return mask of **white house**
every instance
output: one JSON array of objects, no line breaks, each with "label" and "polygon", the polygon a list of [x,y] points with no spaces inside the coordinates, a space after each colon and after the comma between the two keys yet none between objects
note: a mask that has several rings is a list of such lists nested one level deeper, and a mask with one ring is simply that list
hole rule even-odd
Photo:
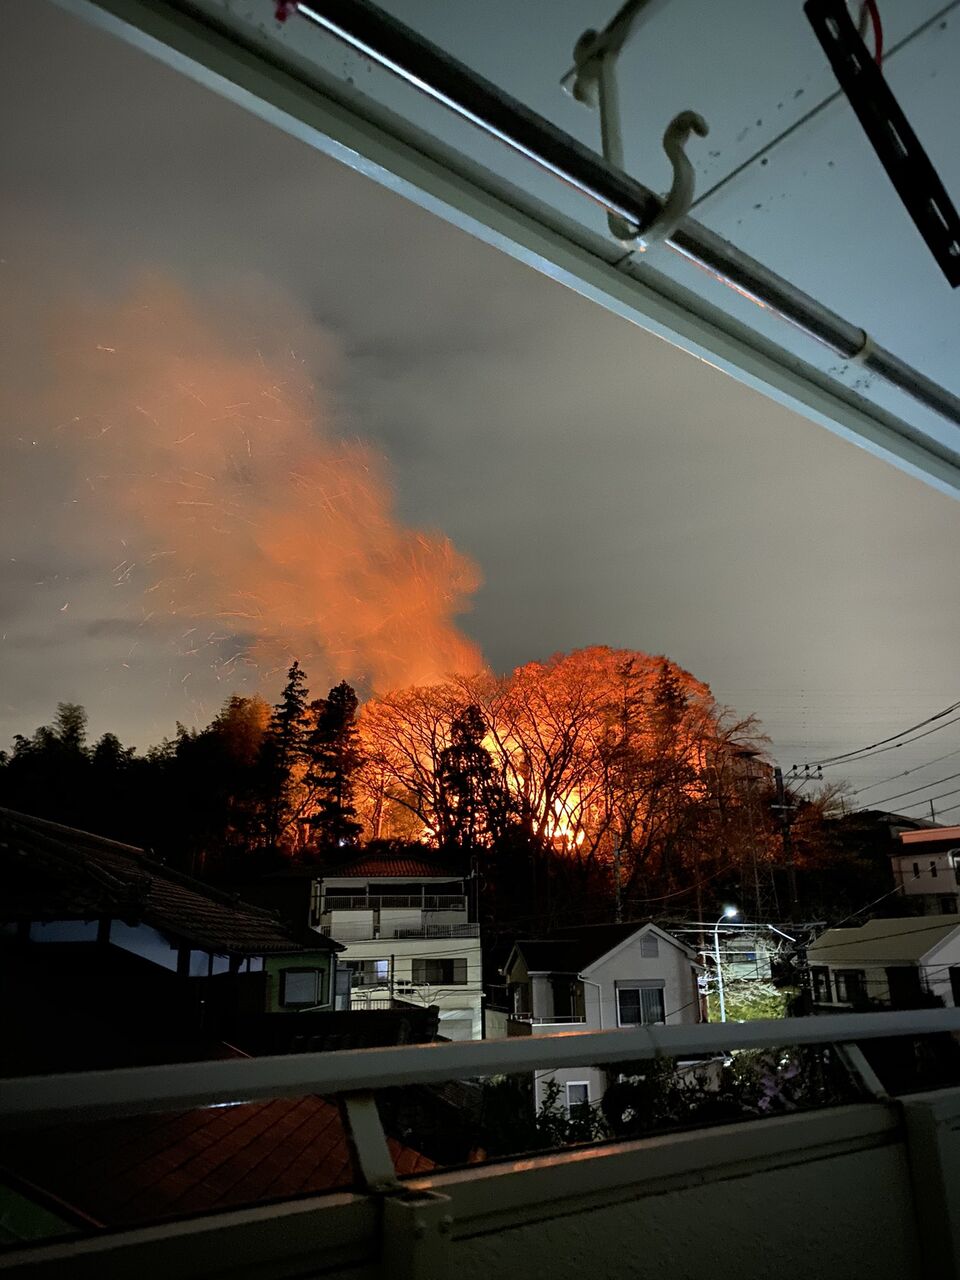
[{"label": "white house", "polygon": [[451,1040],[479,1039],[482,1035],[482,970],[480,932],[471,908],[467,878],[434,862],[425,851],[423,856],[364,853],[313,883],[310,925],[319,932],[345,945],[339,966],[351,972],[351,1008],[370,1008],[400,1000],[439,1007],[439,1034]]},{"label": "white house", "polygon": [[[678,1024],[700,1022],[701,1010],[694,950],[653,924],[631,924],[587,926],[567,929],[539,939],[516,942],[504,967],[510,1005],[506,1021],[507,1035],[547,1035],[574,1030],[597,1030],[657,1023]],[[562,1099],[567,1107],[600,1101],[606,1086],[606,1072],[596,1068],[536,1072],[535,1101],[539,1110],[551,1079],[562,1084]]]},{"label": "white house", "polygon": [[923,1003],[928,995],[940,998],[947,1007],[960,1006],[960,919],[954,914],[872,920],[857,927],[829,929],[807,949],[813,999],[819,1012],[863,1006],[868,1000],[901,1008]]},{"label": "white house", "polygon": [[901,832],[899,836],[901,851],[891,856],[891,863],[894,879],[904,897],[909,898],[925,915],[942,914],[957,914],[960,903],[960,826],[953,826]]}]

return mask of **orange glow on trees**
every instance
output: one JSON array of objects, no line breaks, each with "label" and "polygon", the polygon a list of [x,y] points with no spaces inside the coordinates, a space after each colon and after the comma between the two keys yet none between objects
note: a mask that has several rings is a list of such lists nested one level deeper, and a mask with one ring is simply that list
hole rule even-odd
[{"label": "orange glow on trees", "polygon": [[734,720],[714,700],[708,687],[665,658],[597,646],[521,666],[507,676],[464,677],[401,691],[366,704],[360,719],[361,736],[367,763],[358,789],[368,837],[414,836],[442,846],[447,842],[442,761],[451,744],[450,726],[466,706],[477,707],[486,727],[483,744],[509,804],[508,823],[544,855],[578,873],[583,884],[594,878],[609,881],[617,861],[623,894],[638,899],[677,884],[696,886],[737,860],[749,838],[742,781],[736,770],[737,753],[757,742],[756,724]]}]

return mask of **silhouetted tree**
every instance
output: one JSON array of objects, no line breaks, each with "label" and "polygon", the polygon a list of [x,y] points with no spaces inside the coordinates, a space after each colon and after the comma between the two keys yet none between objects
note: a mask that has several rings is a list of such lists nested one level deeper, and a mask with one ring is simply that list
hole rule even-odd
[{"label": "silhouetted tree", "polygon": [[298,661],[294,661],[288,671],[287,678],[280,700],[275,706],[262,745],[259,762],[264,801],[266,842],[273,848],[279,848],[287,828],[295,815],[295,771],[303,762],[307,733],[307,707],[308,693],[306,677]]},{"label": "silhouetted tree", "polygon": [[465,706],[453,719],[450,726],[450,744],[440,752],[439,762],[440,802],[438,806],[438,839],[441,846],[467,854],[481,847],[488,847],[504,835],[510,811],[509,795],[483,741],[488,730],[480,708],[476,703]]},{"label": "silhouetted tree", "polygon": [[330,690],[328,697],[311,704],[314,722],[306,744],[307,768],[304,782],[309,791],[311,812],[309,823],[315,843],[322,847],[333,848],[357,844],[362,831],[354,801],[354,779],[363,762],[356,721],[358,700],[354,690],[348,683],[342,681]]}]

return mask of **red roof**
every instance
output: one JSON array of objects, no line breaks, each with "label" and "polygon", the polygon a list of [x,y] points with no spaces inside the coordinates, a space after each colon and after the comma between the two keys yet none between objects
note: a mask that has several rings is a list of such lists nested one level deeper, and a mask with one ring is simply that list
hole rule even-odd
[{"label": "red roof", "polygon": [[[67,1125],[54,1130],[9,1137],[4,1142],[3,1163],[10,1172],[105,1227],[126,1226],[349,1187],[354,1180],[349,1151],[338,1107],[327,1099],[312,1095],[296,1099],[283,1099],[104,1122]],[[432,1161],[393,1139],[388,1140],[398,1175],[426,1173],[435,1167]]]},{"label": "red roof", "polygon": [[389,855],[367,854],[331,870],[328,874],[334,877],[374,878],[379,879],[420,877],[425,878],[463,879],[463,874],[454,869],[438,865],[428,857],[419,858],[415,855]]}]

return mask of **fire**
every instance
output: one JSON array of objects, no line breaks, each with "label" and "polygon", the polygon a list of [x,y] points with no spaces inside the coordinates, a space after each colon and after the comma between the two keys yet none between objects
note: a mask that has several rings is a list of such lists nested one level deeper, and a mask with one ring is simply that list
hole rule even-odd
[{"label": "fire", "polygon": [[670,796],[670,803],[697,802],[706,797],[705,775],[720,747],[722,714],[706,686],[664,659],[599,646],[520,667],[500,679],[488,674],[392,693],[365,706],[361,724],[364,746],[371,762],[365,785],[367,811],[378,814],[375,835],[409,833],[411,823],[437,833],[440,763],[453,719],[466,704],[478,705],[487,728],[482,744],[521,821],[541,843],[571,856],[608,858],[621,842],[637,842]]}]

